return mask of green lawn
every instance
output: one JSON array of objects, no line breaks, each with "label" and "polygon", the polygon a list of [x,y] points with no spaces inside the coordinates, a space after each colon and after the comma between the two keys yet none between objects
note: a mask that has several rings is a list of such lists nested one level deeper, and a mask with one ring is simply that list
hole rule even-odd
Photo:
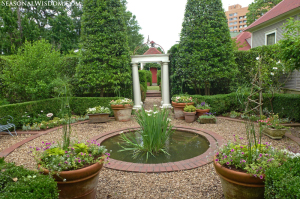
[{"label": "green lawn", "polygon": [[148,85],[147,90],[159,90],[159,86],[149,86]]}]

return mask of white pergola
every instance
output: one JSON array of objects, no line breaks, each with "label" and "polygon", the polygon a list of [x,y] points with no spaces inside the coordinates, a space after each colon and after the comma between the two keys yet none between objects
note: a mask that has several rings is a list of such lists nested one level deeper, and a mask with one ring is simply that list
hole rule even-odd
[{"label": "white pergola", "polygon": [[169,72],[168,68],[169,58],[169,54],[153,54],[149,55],[132,55],[131,57],[133,82],[134,98],[134,109],[139,109],[142,107],[141,96],[139,79],[138,68],[138,63],[142,64],[147,63],[156,62],[161,64],[161,86],[162,100],[161,105],[165,108],[171,108],[169,90]]}]

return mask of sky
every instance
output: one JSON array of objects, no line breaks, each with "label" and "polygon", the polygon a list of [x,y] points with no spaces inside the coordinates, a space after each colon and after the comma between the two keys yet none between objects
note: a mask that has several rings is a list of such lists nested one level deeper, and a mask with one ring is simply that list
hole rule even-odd
[{"label": "sky", "polygon": [[[163,47],[166,52],[175,44],[180,40],[180,34],[185,11],[185,7],[187,0],[127,0],[127,10],[131,11],[136,16],[138,23],[142,29],[141,28],[140,33],[144,35],[145,41],[146,42],[149,34],[150,40],[155,42]],[[227,11],[229,5],[239,4],[243,7],[246,7],[255,0],[222,0],[223,8]]]}]

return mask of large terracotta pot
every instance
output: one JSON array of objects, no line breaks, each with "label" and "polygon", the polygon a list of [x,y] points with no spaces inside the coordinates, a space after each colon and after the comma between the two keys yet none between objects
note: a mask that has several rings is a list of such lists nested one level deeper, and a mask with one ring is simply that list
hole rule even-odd
[{"label": "large terracotta pot", "polygon": [[194,102],[188,103],[177,103],[172,101],[172,105],[174,109],[174,115],[175,119],[177,119],[184,120],[185,118],[183,111],[184,111],[184,107],[187,105],[194,105]]},{"label": "large terracotta pot", "polygon": [[[59,195],[59,199],[95,199],[96,195],[98,181],[99,177],[99,173],[103,165],[103,160],[101,160],[101,163],[96,163],[90,166],[80,169],[76,170],[66,171],[59,172],[59,177],[55,174],[52,175],[55,180],[56,180],[59,191],[60,189]],[[48,175],[49,175],[49,171],[45,168],[43,174]],[[62,180],[66,179],[66,181]]]},{"label": "large terracotta pot", "polygon": [[111,105],[112,110],[113,110],[116,121],[124,122],[129,121],[130,121],[131,118],[132,106],[128,104],[124,105]]},{"label": "large terracotta pot", "polygon": [[196,112],[184,112],[185,118],[185,122],[190,123],[194,122],[195,118],[195,116]]},{"label": "large terracotta pot", "polygon": [[214,165],[216,172],[220,177],[224,194],[226,199],[263,199],[264,197],[264,189],[265,185],[264,183],[264,179],[257,178],[246,173],[232,170],[226,168],[215,161],[216,159],[216,155],[214,158]]},{"label": "large terracotta pot", "polygon": [[264,134],[273,139],[282,139],[282,138],[285,134],[287,131],[287,129],[278,129],[268,128],[264,128],[263,131]]},{"label": "large terracotta pot", "polygon": [[201,115],[205,115],[204,114],[209,112],[211,110],[209,109],[196,109],[196,116],[197,120]]},{"label": "large terracotta pot", "polygon": [[105,113],[101,113],[103,114],[88,114],[89,118],[88,124],[89,123],[101,123],[109,121],[109,114]]}]

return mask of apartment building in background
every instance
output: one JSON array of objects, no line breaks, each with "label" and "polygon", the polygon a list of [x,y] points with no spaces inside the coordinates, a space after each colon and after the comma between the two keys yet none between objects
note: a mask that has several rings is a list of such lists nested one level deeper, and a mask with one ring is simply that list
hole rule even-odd
[{"label": "apartment building in background", "polygon": [[236,4],[228,7],[228,11],[225,12],[228,22],[228,27],[229,25],[230,32],[241,32],[247,27],[246,23],[247,21],[246,14],[248,11],[248,7],[242,7],[241,5],[237,4]]}]

